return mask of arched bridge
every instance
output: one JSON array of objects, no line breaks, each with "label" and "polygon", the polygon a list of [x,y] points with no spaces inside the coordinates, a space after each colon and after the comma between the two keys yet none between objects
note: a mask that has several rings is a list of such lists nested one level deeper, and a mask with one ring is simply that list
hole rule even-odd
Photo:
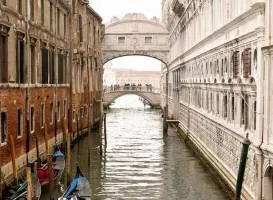
[{"label": "arched bridge", "polygon": [[102,47],[103,51],[103,64],[115,58],[125,56],[136,55],[152,57],[158,59],[167,65],[167,57],[169,50],[169,46],[168,41],[169,33],[159,21],[160,20],[155,17],[150,20],[146,18],[143,14],[135,13],[127,14],[121,19],[114,17],[109,24],[106,24]]},{"label": "arched bridge", "polygon": [[107,107],[113,103],[116,99],[122,96],[130,94],[134,94],[139,96],[143,98],[144,102],[149,105],[153,108],[160,108],[161,97],[160,96],[160,90],[156,88],[150,87],[148,86],[140,88],[136,86],[126,86],[122,87],[109,87],[104,89],[103,101],[103,105],[106,107]]}]

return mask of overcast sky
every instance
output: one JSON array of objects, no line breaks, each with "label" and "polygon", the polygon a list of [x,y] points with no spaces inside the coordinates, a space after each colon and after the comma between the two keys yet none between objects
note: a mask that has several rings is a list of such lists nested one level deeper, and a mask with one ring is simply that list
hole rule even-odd
[{"label": "overcast sky", "polygon": [[139,13],[144,13],[148,18],[152,18],[154,16],[161,17],[161,0],[89,0],[91,7],[95,9],[102,17],[104,21],[104,23],[108,22],[113,16],[117,16],[118,18],[122,18],[126,13],[130,13],[134,12]]},{"label": "overcast sky", "polygon": [[[123,17],[126,13],[143,13],[146,17],[150,19],[154,16],[161,17],[161,0],[89,0],[91,7],[99,13],[103,19],[103,23],[107,23],[114,16],[118,17],[119,19]],[[157,71],[160,70],[160,64],[161,62],[155,59],[147,57],[137,56],[128,56],[115,59],[107,63],[108,67],[110,64],[112,68],[130,68],[140,70],[153,70]]]}]

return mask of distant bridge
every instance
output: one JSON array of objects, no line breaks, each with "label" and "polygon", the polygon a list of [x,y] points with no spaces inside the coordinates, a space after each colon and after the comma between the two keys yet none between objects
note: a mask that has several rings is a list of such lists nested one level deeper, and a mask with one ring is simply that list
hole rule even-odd
[{"label": "distant bridge", "polygon": [[109,88],[111,87],[104,89],[103,101],[103,105],[106,107],[107,107],[113,103],[116,99],[122,96],[130,94],[134,94],[143,98],[145,102],[153,108],[160,108],[160,103],[161,99],[159,89],[153,88],[148,88],[142,89],[131,87],[125,88],[127,87],[117,88]]}]

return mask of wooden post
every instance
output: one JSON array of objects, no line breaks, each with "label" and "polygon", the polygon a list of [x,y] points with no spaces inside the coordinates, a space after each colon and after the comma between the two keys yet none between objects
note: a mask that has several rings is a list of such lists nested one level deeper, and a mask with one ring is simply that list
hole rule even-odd
[{"label": "wooden post", "polygon": [[66,173],[67,179],[66,183],[67,185],[65,186],[68,186],[70,182],[71,178],[70,166],[71,160],[70,162],[71,157],[71,153],[70,149],[71,143],[71,139],[70,135],[68,131],[66,131],[66,139],[67,143],[66,148]]},{"label": "wooden post", "polygon": [[105,144],[105,148],[107,145],[107,137],[106,124],[106,112],[104,112],[104,136]]},{"label": "wooden post", "polygon": [[65,138],[67,138],[66,134],[67,128],[66,121],[67,120],[63,119],[62,134],[63,132],[62,136],[63,134],[63,139],[62,146],[63,144],[63,149],[65,152],[66,154],[66,152],[67,139]]},{"label": "wooden post", "polygon": [[37,200],[37,192],[36,194],[37,190],[37,180],[38,182],[37,169],[38,165],[37,160],[34,164],[34,172],[36,175],[35,182],[32,184],[34,185],[32,191],[33,189],[33,194],[34,200]]},{"label": "wooden post", "polygon": [[41,162],[39,150],[39,141],[38,136],[36,130],[35,132],[35,139],[36,151],[37,161],[40,163]]},{"label": "wooden post", "polygon": [[168,127],[167,120],[168,116],[167,118],[167,106],[164,107],[163,116],[164,116],[163,121],[163,135],[166,136],[168,131]]},{"label": "wooden post", "polygon": [[79,117],[77,113],[76,116],[76,126],[77,136],[76,140],[79,140]]},{"label": "wooden post", "polygon": [[26,171],[27,183],[27,200],[32,200],[32,180],[31,173],[31,169],[30,167],[26,167]]},{"label": "wooden post", "polygon": [[3,187],[4,175],[2,173],[2,169],[0,166],[0,199],[3,199]]},{"label": "wooden post", "polygon": [[44,128],[44,133],[45,143],[46,151],[46,155],[49,155],[49,151],[48,138],[47,126],[45,123]]},{"label": "wooden post", "polygon": [[50,154],[47,155],[47,160],[49,168],[49,199],[52,200],[53,200],[53,196],[54,184],[54,178],[52,166],[52,155]]},{"label": "wooden post", "polygon": [[16,153],[15,153],[16,151],[14,142],[12,134],[9,134],[9,142],[11,154],[12,161],[13,175],[15,179],[16,185],[20,184],[19,183],[18,179],[18,175],[16,165]]},{"label": "wooden post", "polygon": [[[0,165],[0,199],[3,199],[3,189],[4,175],[2,175],[2,168]],[[1,100],[0,102],[0,115],[1,113]]]},{"label": "wooden post", "polygon": [[102,155],[102,117],[100,117],[99,125],[99,129],[100,143],[100,155]]}]

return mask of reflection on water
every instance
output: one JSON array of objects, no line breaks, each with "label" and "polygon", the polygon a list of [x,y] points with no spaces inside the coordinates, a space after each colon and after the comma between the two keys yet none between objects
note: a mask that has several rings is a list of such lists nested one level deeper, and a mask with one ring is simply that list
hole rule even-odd
[{"label": "reflection on water", "polygon": [[[160,111],[144,107],[136,96],[125,96],[115,101],[107,115],[107,138],[108,144],[106,150],[101,158],[99,151],[99,133],[92,133],[91,139],[87,137],[82,140],[74,148],[72,162],[74,163],[78,160],[83,173],[89,178],[92,190],[92,200],[131,199],[193,200],[225,200],[224,196],[217,186],[212,180],[210,176],[180,138],[175,135],[169,136],[163,139],[162,134],[162,120]],[[88,163],[88,145],[90,148],[90,163]]]}]

